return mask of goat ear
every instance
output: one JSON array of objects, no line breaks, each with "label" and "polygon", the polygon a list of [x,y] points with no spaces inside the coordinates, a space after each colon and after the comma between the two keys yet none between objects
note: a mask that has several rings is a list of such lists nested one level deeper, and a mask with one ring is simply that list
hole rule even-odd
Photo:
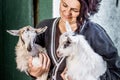
[{"label": "goat ear", "polygon": [[8,33],[14,36],[19,36],[19,30],[7,30]]},{"label": "goat ear", "polygon": [[66,39],[70,42],[72,42],[71,38],[69,37]]},{"label": "goat ear", "polygon": [[46,25],[45,27],[37,29],[36,30],[37,33],[40,34],[41,34],[46,31],[47,27]]},{"label": "goat ear", "polygon": [[70,25],[68,21],[66,21],[66,31],[68,32],[72,32],[71,26]]}]

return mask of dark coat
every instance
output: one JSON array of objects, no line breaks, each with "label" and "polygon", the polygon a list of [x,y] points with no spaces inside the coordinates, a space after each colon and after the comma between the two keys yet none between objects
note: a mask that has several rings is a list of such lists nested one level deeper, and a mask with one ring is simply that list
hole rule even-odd
[{"label": "dark coat", "polygon": [[[80,34],[84,35],[86,39],[90,45],[94,50],[97,53],[103,57],[103,58],[107,63],[107,70],[105,74],[101,76],[101,80],[120,80],[120,58],[119,58],[117,50],[115,46],[110,38],[107,34],[105,30],[99,25],[88,20],[88,21],[85,22],[84,26],[80,29],[78,34]],[[48,28],[46,32],[41,35],[40,34],[37,38],[36,44],[37,43],[41,45],[46,48],[49,56],[51,60],[51,68],[49,73],[49,77],[52,78],[56,78],[56,80],[62,80],[60,76],[61,72],[64,70],[65,66],[65,58],[64,60],[57,58],[56,54],[55,43],[57,41],[56,38],[55,33],[56,35],[56,26],[58,27],[59,18],[57,19],[51,19],[45,20],[41,22],[37,25],[37,28],[41,27],[48,26]],[[58,64],[59,66],[59,67],[57,66]],[[57,69],[58,67],[58,71]],[[58,74],[55,74],[56,73]]]}]

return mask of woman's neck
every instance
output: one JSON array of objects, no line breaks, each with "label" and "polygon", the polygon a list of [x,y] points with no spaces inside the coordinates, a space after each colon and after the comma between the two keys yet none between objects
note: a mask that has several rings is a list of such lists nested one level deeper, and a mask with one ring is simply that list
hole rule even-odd
[{"label": "woman's neck", "polygon": [[[65,22],[60,19],[59,24],[59,26],[58,26],[60,30],[61,34],[62,33],[66,32],[66,29],[65,24],[66,26]],[[70,23],[70,25],[73,31],[75,31],[77,28],[77,23],[75,21],[74,23]]]}]

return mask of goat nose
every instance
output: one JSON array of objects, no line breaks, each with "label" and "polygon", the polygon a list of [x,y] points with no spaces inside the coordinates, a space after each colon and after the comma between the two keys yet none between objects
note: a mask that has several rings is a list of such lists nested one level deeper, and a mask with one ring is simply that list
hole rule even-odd
[{"label": "goat nose", "polygon": [[60,52],[59,51],[55,52],[57,53],[57,57],[61,57],[60,54]]},{"label": "goat nose", "polygon": [[32,49],[30,45],[27,47],[28,52],[29,50],[29,53]]},{"label": "goat nose", "polygon": [[57,54],[59,54],[59,51],[57,51]]},{"label": "goat nose", "polygon": [[31,49],[29,46],[27,49],[30,53]]}]

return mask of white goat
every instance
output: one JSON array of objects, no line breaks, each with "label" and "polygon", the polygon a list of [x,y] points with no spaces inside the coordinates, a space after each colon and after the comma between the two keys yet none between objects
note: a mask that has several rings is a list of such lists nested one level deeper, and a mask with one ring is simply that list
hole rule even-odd
[{"label": "white goat", "polygon": [[93,50],[85,39],[83,35],[80,35],[76,34],[72,31],[70,26],[68,22],[67,21],[66,26],[67,32],[63,33],[60,37],[59,44],[59,46],[57,50],[57,53],[59,57],[67,57],[66,60],[66,68],[67,66],[66,76],[69,76],[73,79],[71,80],[99,80],[100,78],[100,76],[104,74],[106,70],[106,63],[101,56],[94,52]]},{"label": "white goat", "polygon": [[[43,28],[36,29],[30,26],[26,26],[18,30],[7,30],[7,32],[14,36],[19,36],[19,40],[16,46],[16,57],[17,69],[21,71],[22,73],[22,71],[26,72],[28,68],[28,60],[30,56],[33,56],[33,60],[32,62],[33,66],[38,67],[40,64],[40,60],[38,56],[39,56],[39,53],[46,53],[46,49],[44,48],[43,48],[37,44],[35,43],[36,39],[36,36],[40,34],[41,34],[46,31],[47,27],[47,26]],[[37,80],[47,80],[48,73],[46,73],[36,79]]]}]

